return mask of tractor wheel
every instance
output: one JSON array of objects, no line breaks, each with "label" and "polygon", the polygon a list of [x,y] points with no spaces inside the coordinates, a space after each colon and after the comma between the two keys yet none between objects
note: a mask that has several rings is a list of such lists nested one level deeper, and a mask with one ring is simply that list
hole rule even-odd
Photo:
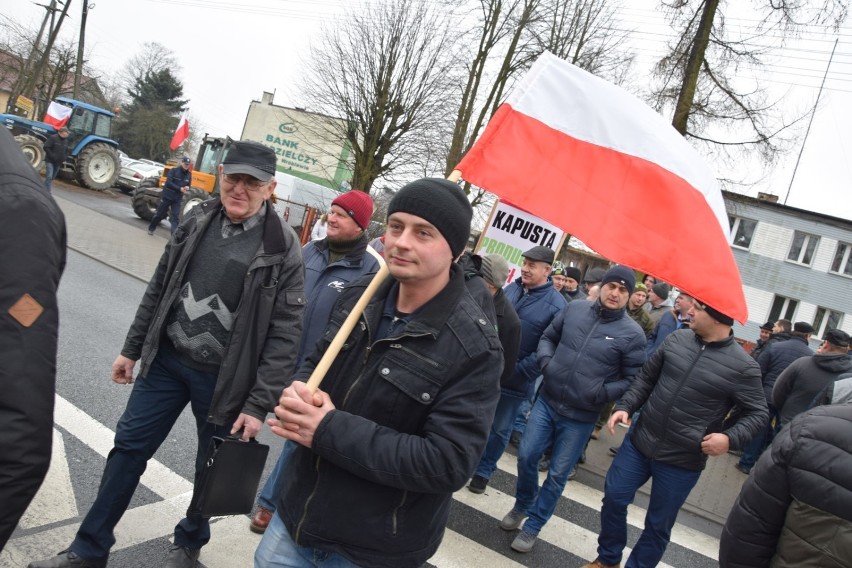
[{"label": "tractor wheel", "polygon": [[133,193],[131,200],[133,211],[142,219],[149,222],[154,218],[159,201],[159,190],[154,190],[150,187],[145,187],[141,185]]},{"label": "tractor wheel", "polygon": [[183,197],[181,218],[184,218],[188,214],[191,209],[204,201],[211,198],[210,194],[199,188],[190,187],[190,189],[185,193]]},{"label": "tractor wheel", "polygon": [[22,134],[14,137],[25,156],[34,169],[38,172],[44,167],[45,153],[42,141],[35,136]]},{"label": "tractor wheel", "polygon": [[81,185],[90,189],[101,191],[113,186],[120,172],[120,161],[116,149],[108,144],[100,143],[91,143],[81,151],[77,157],[76,164],[77,180]]}]

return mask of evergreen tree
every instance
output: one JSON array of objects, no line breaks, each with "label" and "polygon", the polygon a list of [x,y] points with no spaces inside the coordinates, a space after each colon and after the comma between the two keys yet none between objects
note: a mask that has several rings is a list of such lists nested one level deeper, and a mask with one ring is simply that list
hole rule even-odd
[{"label": "evergreen tree", "polygon": [[136,78],[133,88],[127,89],[131,100],[125,111],[115,124],[114,134],[123,151],[133,156],[163,161],[169,156],[169,143],[178,123],[180,110],[185,107],[188,101],[183,99],[183,85],[168,69],[145,72],[144,76]]}]

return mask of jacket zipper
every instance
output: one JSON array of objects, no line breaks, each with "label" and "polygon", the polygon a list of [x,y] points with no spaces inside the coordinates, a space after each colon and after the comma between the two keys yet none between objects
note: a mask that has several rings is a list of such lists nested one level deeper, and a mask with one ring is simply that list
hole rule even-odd
[{"label": "jacket zipper", "polygon": [[694,360],[678,385],[672,398],[672,404],[668,405],[664,418],[661,423],[661,424],[665,426],[662,439],[659,439],[655,445],[652,454],[652,459],[656,458],[660,447],[668,438],[667,434],[669,430],[667,426],[674,403],[677,399],[680,392],[690,376],[695,366],[703,354],[707,344],[702,344],[698,355]]},{"label": "jacket zipper", "polygon": [[309,506],[310,503],[316,494],[319,483],[319,473],[320,459],[317,455],[315,458],[315,464],[316,480],[313,488],[303,508],[303,512],[296,529],[294,541],[298,544],[302,527],[306,518]]},{"label": "jacket zipper", "polygon": [[408,490],[404,491],[402,499],[398,505],[394,508],[392,516],[392,534],[394,537],[397,536],[398,530],[398,514],[400,510],[404,505],[407,499]]}]

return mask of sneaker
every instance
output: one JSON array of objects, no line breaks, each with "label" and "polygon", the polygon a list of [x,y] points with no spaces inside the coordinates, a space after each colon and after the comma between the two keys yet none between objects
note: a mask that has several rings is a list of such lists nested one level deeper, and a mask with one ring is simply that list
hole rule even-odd
[{"label": "sneaker", "polygon": [[616,456],[618,452],[619,448],[620,447],[610,447],[609,450],[608,450],[611,456]]},{"label": "sneaker", "polygon": [[58,555],[48,559],[29,563],[26,568],[105,568],[107,565],[107,559],[97,560],[88,560],[81,557],[68,549],[59,553]]},{"label": "sneaker", "polygon": [[512,431],[509,441],[510,444],[515,447],[519,447],[521,441],[522,433],[518,431]]},{"label": "sneaker", "polygon": [[591,435],[591,439],[595,440],[599,440],[600,434],[602,430],[601,428],[595,427]]},{"label": "sneaker", "polygon": [[518,552],[526,553],[531,551],[537,539],[537,536],[522,530],[519,533],[510,545],[512,549]]},{"label": "sneaker", "polygon": [[153,236],[154,235],[154,231],[152,230],[148,230],[147,233],[149,236]]},{"label": "sneaker", "polygon": [[500,528],[506,531],[510,531],[517,530],[522,524],[527,515],[524,513],[513,508],[504,517],[499,524]]},{"label": "sneaker", "polygon": [[484,493],[488,483],[488,479],[478,475],[474,475],[471,480],[467,488],[471,492],[475,494],[480,494]]},{"label": "sneaker", "polygon": [[592,562],[584,565],[580,568],[620,568],[620,563],[612,565],[605,564],[599,560],[601,559],[596,559]]}]

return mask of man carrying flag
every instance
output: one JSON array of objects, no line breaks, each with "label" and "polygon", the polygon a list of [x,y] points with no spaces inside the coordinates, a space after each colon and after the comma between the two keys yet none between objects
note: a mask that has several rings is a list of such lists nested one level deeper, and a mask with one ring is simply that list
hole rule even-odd
[{"label": "man carrying flag", "polygon": [[255,566],[315,566],[395,568],[420,567],[434,554],[442,540],[454,492],[469,478],[485,445],[498,398],[503,356],[497,332],[466,288],[463,270],[454,260],[465,250],[472,216],[471,204],[457,185],[446,180],[425,178],[405,185],[389,203],[384,255],[390,272],[369,303],[324,379],[323,390],[312,393],[304,383],[368,284],[362,279],[343,290],[333,312],[328,329],[282,396],[275,411],[280,421],[270,421],[275,433],[297,443],[280,478],[281,499],[255,554]]},{"label": "man carrying flag", "polygon": [[67,127],[61,126],[57,132],[46,139],[43,145],[45,152],[45,188],[50,194],[52,184],[68,154],[68,139],[70,132]]}]

